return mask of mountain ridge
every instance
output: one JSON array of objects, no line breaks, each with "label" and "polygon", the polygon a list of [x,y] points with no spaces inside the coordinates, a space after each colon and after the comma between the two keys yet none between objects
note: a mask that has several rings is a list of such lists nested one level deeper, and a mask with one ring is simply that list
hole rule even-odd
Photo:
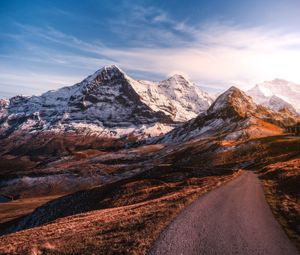
[{"label": "mountain ridge", "polygon": [[250,137],[259,137],[282,134],[284,131],[285,126],[289,126],[295,124],[297,121],[296,117],[290,112],[277,112],[255,103],[250,96],[236,87],[233,86],[219,96],[206,112],[202,113],[196,118],[186,122],[185,124],[172,130],[163,137],[159,138],[159,142],[182,142],[197,138],[219,135],[224,133],[225,139],[232,140],[247,139]]}]

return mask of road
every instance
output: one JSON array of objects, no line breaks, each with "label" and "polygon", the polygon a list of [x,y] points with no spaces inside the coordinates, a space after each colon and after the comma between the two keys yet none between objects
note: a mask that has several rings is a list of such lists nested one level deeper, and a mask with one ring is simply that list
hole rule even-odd
[{"label": "road", "polygon": [[260,182],[255,174],[251,172],[245,172],[239,177],[219,188],[201,197],[183,211],[161,234],[159,238],[155,243],[150,252],[151,255],[172,255],[182,254],[190,255],[199,254],[203,255],[210,254],[240,254],[245,255],[249,254],[282,255],[293,255],[298,254],[297,250],[288,238],[274,217],[265,199]]}]

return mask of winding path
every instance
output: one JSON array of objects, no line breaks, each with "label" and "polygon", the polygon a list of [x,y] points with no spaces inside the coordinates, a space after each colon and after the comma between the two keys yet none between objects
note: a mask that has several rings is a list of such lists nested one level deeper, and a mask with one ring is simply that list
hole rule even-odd
[{"label": "winding path", "polygon": [[200,198],[182,212],[161,234],[159,238],[155,243],[150,252],[151,255],[171,255],[184,254],[188,255],[199,254],[203,255],[210,254],[228,254],[255,255],[259,254],[274,255],[294,255],[298,254],[297,250],[288,238],[274,217],[265,199],[260,182],[254,173],[250,172],[246,172],[238,178]]}]

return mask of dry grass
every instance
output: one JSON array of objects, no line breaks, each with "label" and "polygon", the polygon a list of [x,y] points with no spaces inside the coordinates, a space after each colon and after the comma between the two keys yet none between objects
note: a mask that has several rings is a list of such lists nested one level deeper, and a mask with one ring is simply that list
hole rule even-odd
[{"label": "dry grass", "polygon": [[[34,225],[25,225],[25,228],[33,228],[0,237],[0,253],[9,254],[146,254],[151,244],[163,230],[181,210],[201,195],[234,177],[238,174],[229,169],[242,165],[258,169],[274,163],[282,163],[294,159],[300,148],[299,138],[278,136],[273,137],[254,139],[241,143],[212,138],[205,140],[196,140],[183,144],[179,147],[171,146],[166,148],[154,147],[137,148],[132,151],[117,152],[105,154],[89,151],[73,160],[71,164],[80,164],[81,171],[90,165],[97,164],[109,164],[114,167],[124,161],[133,162],[147,160],[151,155],[151,151],[158,153],[159,162],[152,161],[153,168],[129,179],[123,180],[117,184],[93,189],[76,193],[49,203],[40,209],[33,217]],[[289,162],[292,168],[283,175],[265,175],[266,179],[273,182],[271,187],[276,191],[275,195],[276,201],[282,202],[289,211],[285,211],[286,216],[291,214],[292,203],[287,201],[296,201],[293,206],[299,205],[299,200],[293,200],[298,189],[299,178],[295,182],[291,181],[295,171],[296,162]],[[88,165],[90,156],[98,161]],[[61,166],[67,162],[58,162],[54,167]],[[265,174],[274,172],[270,169],[264,169]],[[135,155],[141,155],[145,149],[145,157]],[[294,189],[288,189],[294,183]],[[205,166],[205,169],[198,166]]]},{"label": "dry grass", "polygon": [[[204,176],[200,169],[196,172],[183,169],[179,171],[157,171],[125,182],[115,189],[111,190],[100,199],[97,209],[57,219],[50,224],[0,237],[0,253],[7,254],[146,254],[152,243],[162,231],[181,210],[201,195],[238,175],[239,172],[226,171],[214,176]],[[86,197],[92,201],[98,198],[92,197]]]},{"label": "dry grass", "polygon": [[279,222],[283,227],[290,238],[296,245],[300,252],[300,190],[299,186],[300,182],[300,158],[295,158],[287,161],[275,163],[263,168],[260,172],[263,180],[264,188],[266,195],[267,200],[270,206]]},{"label": "dry grass", "polygon": [[53,199],[57,198],[59,196],[45,196],[43,197],[31,198],[14,200],[14,201],[2,203],[0,205],[0,224],[10,221],[28,214],[38,207]]}]

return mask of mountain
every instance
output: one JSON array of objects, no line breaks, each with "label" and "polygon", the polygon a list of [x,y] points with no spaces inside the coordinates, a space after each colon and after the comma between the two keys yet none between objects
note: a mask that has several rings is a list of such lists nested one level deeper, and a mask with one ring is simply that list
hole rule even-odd
[{"label": "mountain", "polygon": [[[299,136],[283,135],[284,129],[296,123],[296,117],[286,108],[276,111],[255,103],[252,98],[236,87],[232,87],[217,98],[209,107],[195,118],[185,122],[159,138],[149,139],[153,144],[137,143],[130,148],[128,140],[123,141],[125,145],[118,147],[119,140],[98,140],[95,134],[104,135],[99,130],[103,128],[117,137],[121,132],[156,125],[170,127],[180,119],[192,95],[193,85],[181,76],[175,76],[158,83],[132,80],[116,67],[106,67],[78,84],[55,91],[48,92],[39,97],[18,97],[0,101],[1,134],[7,134],[7,138],[0,139],[0,195],[17,201],[4,203],[0,219],[0,254],[148,254],[152,244],[178,213],[202,195],[228,181],[243,174],[241,170],[253,170],[258,174],[264,171],[263,178],[277,194],[277,201],[291,225],[298,226],[299,210],[291,216],[291,209],[299,207],[297,203],[299,186]],[[79,127],[97,129],[88,137]],[[168,107],[176,96],[179,100],[178,105]],[[103,149],[107,142],[110,149]],[[183,91],[184,86],[189,86]]]},{"label": "mountain", "polygon": [[172,130],[159,140],[161,142],[178,142],[187,141],[195,138],[212,137],[216,135],[221,136],[226,140],[233,140],[244,139],[280,134],[284,131],[282,128],[295,124],[297,121],[294,115],[288,111],[282,112],[277,112],[256,103],[244,92],[235,87],[232,87],[219,96],[214,103],[210,106],[208,110],[198,116],[198,117],[187,122],[183,125]]},{"label": "mountain", "polygon": [[297,111],[296,110],[293,106],[293,105],[287,102],[281,98],[275,95],[273,95],[267,99],[268,100],[264,102],[263,105],[268,107],[275,111],[282,111],[285,109],[289,111],[291,113],[295,115],[297,115]]},{"label": "mountain", "polygon": [[296,112],[300,113],[300,85],[295,84],[291,82],[280,79],[276,79],[272,81],[267,81],[257,85],[251,89],[247,91],[247,94],[251,96],[256,102],[277,111],[283,108],[288,108],[292,112]]},{"label": "mountain", "polygon": [[138,81],[130,79],[131,83],[134,87],[135,91],[140,95],[143,102],[148,105],[155,111],[161,111],[172,118],[175,121],[183,122],[193,118],[197,116],[201,112],[205,111],[212,104],[213,100],[210,95],[200,89],[194,84],[185,78],[181,75],[176,74],[171,77],[167,79],[160,82]]},{"label": "mountain", "polygon": [[43,131],[64,132],[68,131],[94,134],[109,137],[117,137],[134,132],[139,132],[155,136],[168,131],[172,128],[172,124],[185,121],[194,117],[208,108],[212,101],[208,94],[202,91],[193,84],[180,75],[175,75],[164,81],[160,82],[138,81],[131,78],[115,65],[104,67],[82,81],[72,86],[62,88],[55,91],[50,91],[38,96],[27,97],[23,96],[12,97],[8,102],[3,99],[0,103],[0,122],[2,126],[0,130],[1,137],[7,137],[13,132],[25,130],[29,132]]}]

